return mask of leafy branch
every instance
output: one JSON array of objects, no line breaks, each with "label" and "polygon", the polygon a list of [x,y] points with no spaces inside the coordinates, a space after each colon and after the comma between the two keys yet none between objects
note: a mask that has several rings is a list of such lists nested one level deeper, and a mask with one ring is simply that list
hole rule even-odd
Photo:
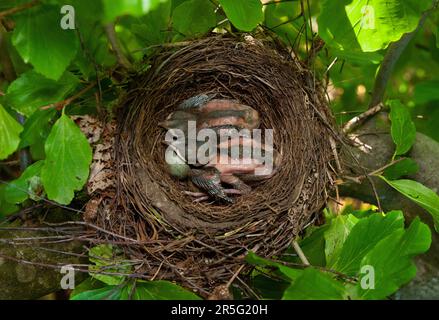
[{"label": "leafy branch", "polygon": [[53,108],[57,110],[61,110],[72,103],[96,86],[97,82],[92,82],[77,93],[70,97],[62,101],[57,102],[55,103],[40,107],[40,110],[47,110]]}]

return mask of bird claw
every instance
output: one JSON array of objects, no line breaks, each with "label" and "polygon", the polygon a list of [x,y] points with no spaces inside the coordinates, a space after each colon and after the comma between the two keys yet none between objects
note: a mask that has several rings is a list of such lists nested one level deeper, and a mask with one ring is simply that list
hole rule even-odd
[{"label": "bird claw", "polygon": [[209,197],[206,193],[200,192],[198,192],[184,191],[185,194],[195,198],[194,199],[193,202],[196,203],[197,203],[208,200],[209,198]]},{"label": "bird claw", "polygon": [[[210,199],[212,197],[207,194],[208,193],[198,192],[184,191],[184,194],[188,195],[195,198],[192,202],[197,203],[205,201]],[[228,195],[239,195],[243,194],[240,190],[234,189],[223,189],[224,193]],[[230,203],[232,203],[234,202],[232,198],[227,198],[231,200],[229,202],[227,199],[223,199]]]},{"label": "bird claw", "polygon": [[230,194],[241,195],[244,193],[240,190],[236,189],[224,189],[224,191],[226,194]]}]

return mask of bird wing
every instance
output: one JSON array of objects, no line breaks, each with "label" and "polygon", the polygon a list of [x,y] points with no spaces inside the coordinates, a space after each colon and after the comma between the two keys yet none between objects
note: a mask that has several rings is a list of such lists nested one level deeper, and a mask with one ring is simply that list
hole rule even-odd
[{"label": "bird wing", "polygon": [[217,199],[222,199],[228,202],[232,203],[234,200],[227,196],[221,184],[219,172],[215,172],[211,170],[203,169],[199,170],[195,169],[191,170],[192,176],[191,174],[191,179],[194,184],[198,187],[206,191],[208,194]]},{"label": "bird wing", "polygon": [[201,95],[194,96],[183,101],[178,107],[178,109],[183,110],[193,108],[198,108],[205,104],[215,97],[215,94],[210,95],[204,94],[199,94]]}]

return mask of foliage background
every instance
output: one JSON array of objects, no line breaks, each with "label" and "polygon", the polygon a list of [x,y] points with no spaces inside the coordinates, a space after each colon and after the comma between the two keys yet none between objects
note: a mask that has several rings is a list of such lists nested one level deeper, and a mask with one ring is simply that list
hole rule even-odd
[{"label": "foliage background", "polygon": [[[145,71],[156,48],[171,43],[183,43],[212,32],[227,32],[235,34],[263,30],[282,41],[314,70],[317,78],[326,84],[332,109],[339,125],[375,106],[374,95],[380,74],[389,66],[388,58],[395,63],[389,81],[380,85],[386,89],[385,99],[380,99],[389,115],[395,152],[386,168],[373,174],[430,212],[437,226],[439,219],[439,199],[436,192],[406,177],[418,171],[418,165],[408,155],[415,141],[416,130],[438,141],[439,112],[435,109],[439,99],[439,46],[437,1],[393,0],[300,1],[220,0],[39,0],[0,0],[0,68],[0,180],[0,217],[5,221],[25,208],[43,202],[74,207],[86,197],[82,189],[88,177],[92,151],[86,139],[70,116],[75,115],[111,113],[124,86],[123,79],[127,71]],[[279,257],[279,261],[268,261],[250,254],[247,261],[258,267],[249,279],[260,297],[293,299],[306,298],[334,298],[381,299],[389,296],[415,276],[416,270],[411,260],[414,256],[427,251],[431,240],[429,228],[416,219],[405,229],[401,212],[373,213],[368,210],[356,211],[347,206],[344,211],[328,209],[326,213],[327,224],[309,230],[299,243],[314,268],[303,268],[297,258]],[[162,298],[195,297],[167,282],[134,282],[125,278],[101,277],[91,270],[91,276],[72,296],[78,298]],[[360,267],[373,264],[377,273],[377,289],[365,291],[359,285]],[[115,248],[103,246],[95,249],[94,256],[116,259]],[[399,58],[392,55],[392,50],[398,49],[407,34],[413,36]],[[74,21],[67,16],[70,11],[61,8],[66,5],[74,9]],[[74,24],[74,29],[61,29],[61,22]],[[94,265],[102,268],[102,260],[90,258]],[[130,269],[117,267],[116,271],[130,273]]]}]

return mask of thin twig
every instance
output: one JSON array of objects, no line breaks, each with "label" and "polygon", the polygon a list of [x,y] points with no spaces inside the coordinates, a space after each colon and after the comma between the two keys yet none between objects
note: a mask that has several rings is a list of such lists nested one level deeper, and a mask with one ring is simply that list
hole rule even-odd
[{"label": "thin twig", "polygon": [[285,3],[290,2],[297,2],[297,0],[283,0],[279,1],[275,0],[276,1],[272,1],[263,3],[264,6],[268,5],[277,4]]},{"label": "thin twig", "polygon": [[56,108],[57,110],[61,110],[65,107],[69,105],[83,95],[94,87],[97,83],[93,82],[74,95],[62,101],[52,104],[44,106],[39,109],[44,110],[46,110],[52,108]]},{"label": "thin twig", "polygon": [[366,120],[372,116],[378,113],[384,109],[385,107],[383,103],[380,103],[367,110],[361,114],[351,119],[343,125],[343,133],[347,134],[351,132],[359,126]]},{"label": "thin twig", "polygon": [[40,0],[33,0],[35,1],[28,2],[6,10],[2,12],[0,12],[0,19],[7,16],[14,14],[33,7],[39,4],[40,4]]},{"label": "thin twig", "polygon": [[109,41],[114,52],[115,53],[118,64],[126,69],[130,69],[131,68],[131,64],[128,59],[124,54],[120,46],[120,44],[116,34],[115,27],[114,23],[108,23],[105,27],[106,34]]},{"label": "thin twig", "polygon": [[141,52],[146,52],[151,49],[158,48],[166,48],[183,47],[191,44],[194,41],[180,41],[182,42],[167,43],[157,44],[149,46],[144,48],[136,49],[131,51],[132,53]]},{"label": "thin twig", "polygon": [[388,168],[401,161],[407,159],[405,158],[400,158],[396,160],[394,160],[391,162],[378,169],[377,169],[367,175],[371,176],[376,176],[378,175]]},{"label": "thin twig", "polygon": [[76,29],[81,48],[84,54],[90,61],[93,65],[94,70],[97,84],[98,86],[98,91],[96,94],[96,109],[100,115],[102,111],[101,108],[103,96],[102,91],[101,81],[100,81],[98,64],[95,59],[86,46],[84,40],[83,36],[79,28]]},{"label": "thin twig", "polygon": [[309,266],[310,264],[308,260],[300,247],[297,241],[295,240],[293,240],[292,243],[293,247],[298,255],[300,259],[305,266]]},{"label": "thin twig", "polygon": [[[319,266],[316,265],[311,267],[314,268],[324,272],[331,273],[339,277],[348,282],[353,283],[357,283],[357,278],[348,275],[338,271],[324,267]],[[303,269],[309,267],[309,265],[302,264],[298,263],[290,262],[279,260],[272,260],[272,261],[285,266],[290,267],[302,268]]]},{"label": "thin twig", "polygon": [[340,162],[337,150],[337,146],[335,140],[330,135],[329,140],[331,148],[331,150],[333,153],[335,160],[338,172],[341,173],[343,170],[341,165]]},{"label": "thin twig", "polygon": [[[75,272],[90,273],[89,267],[95,265],[83,265],[70,263],[54,264],[26,260],[10,256],[0,253],[0,258],[27,265],[30,265],[44,268],[48,268],[58,270],[60,270],[63,266],[68,265],[72,266]],[[111,272],[99,271],[97,270],[92,272],[96,274],[119,276],[124,276],[132,278],[148,279],[147,275],[140,274],[136,274],[117,272]],[[76,266],[84,266],[87,268],[76,268]]]},{"label": "thin twig", "polygon": [[379,211],[380,212],[384,212],[382,208],[380,199],[374,182],[370,176],[368,174],[367,178],[372,188],[374,195],[376,199],[377,204]]},{"label": "thin twig", "polygon": [[138,241],[135,239],[129,238],[115,233],[104,229],[96,225],[89,223],[81,221],[66,221],[68,222],[56,223],[51,223],[45,222],[46,225],[51,226],[73,225],[80,225],[89,227],[102,232],[108,234],[117,238],[123,239],[130,242],[141,244],[143,242]]},{"label": "thin twig", "polygon": [[241,265],[238,269],[233,275],[231,279],[227,282],[226,286],[228,289],[233,282],[238,276],[241,271],[244,267],[246,265]]},{"label": "thin twig", "polygon": [[361,184],[365,178],[370,177],[376,176],[380,175],[383,171],[392,166],[406,159],[407,158],[399,158],[399,159],[391,161],[391,162],[371,172],[364,175],[358,176],[357,177],[343,176],[344,179],[355,182],[356,183]]}]

